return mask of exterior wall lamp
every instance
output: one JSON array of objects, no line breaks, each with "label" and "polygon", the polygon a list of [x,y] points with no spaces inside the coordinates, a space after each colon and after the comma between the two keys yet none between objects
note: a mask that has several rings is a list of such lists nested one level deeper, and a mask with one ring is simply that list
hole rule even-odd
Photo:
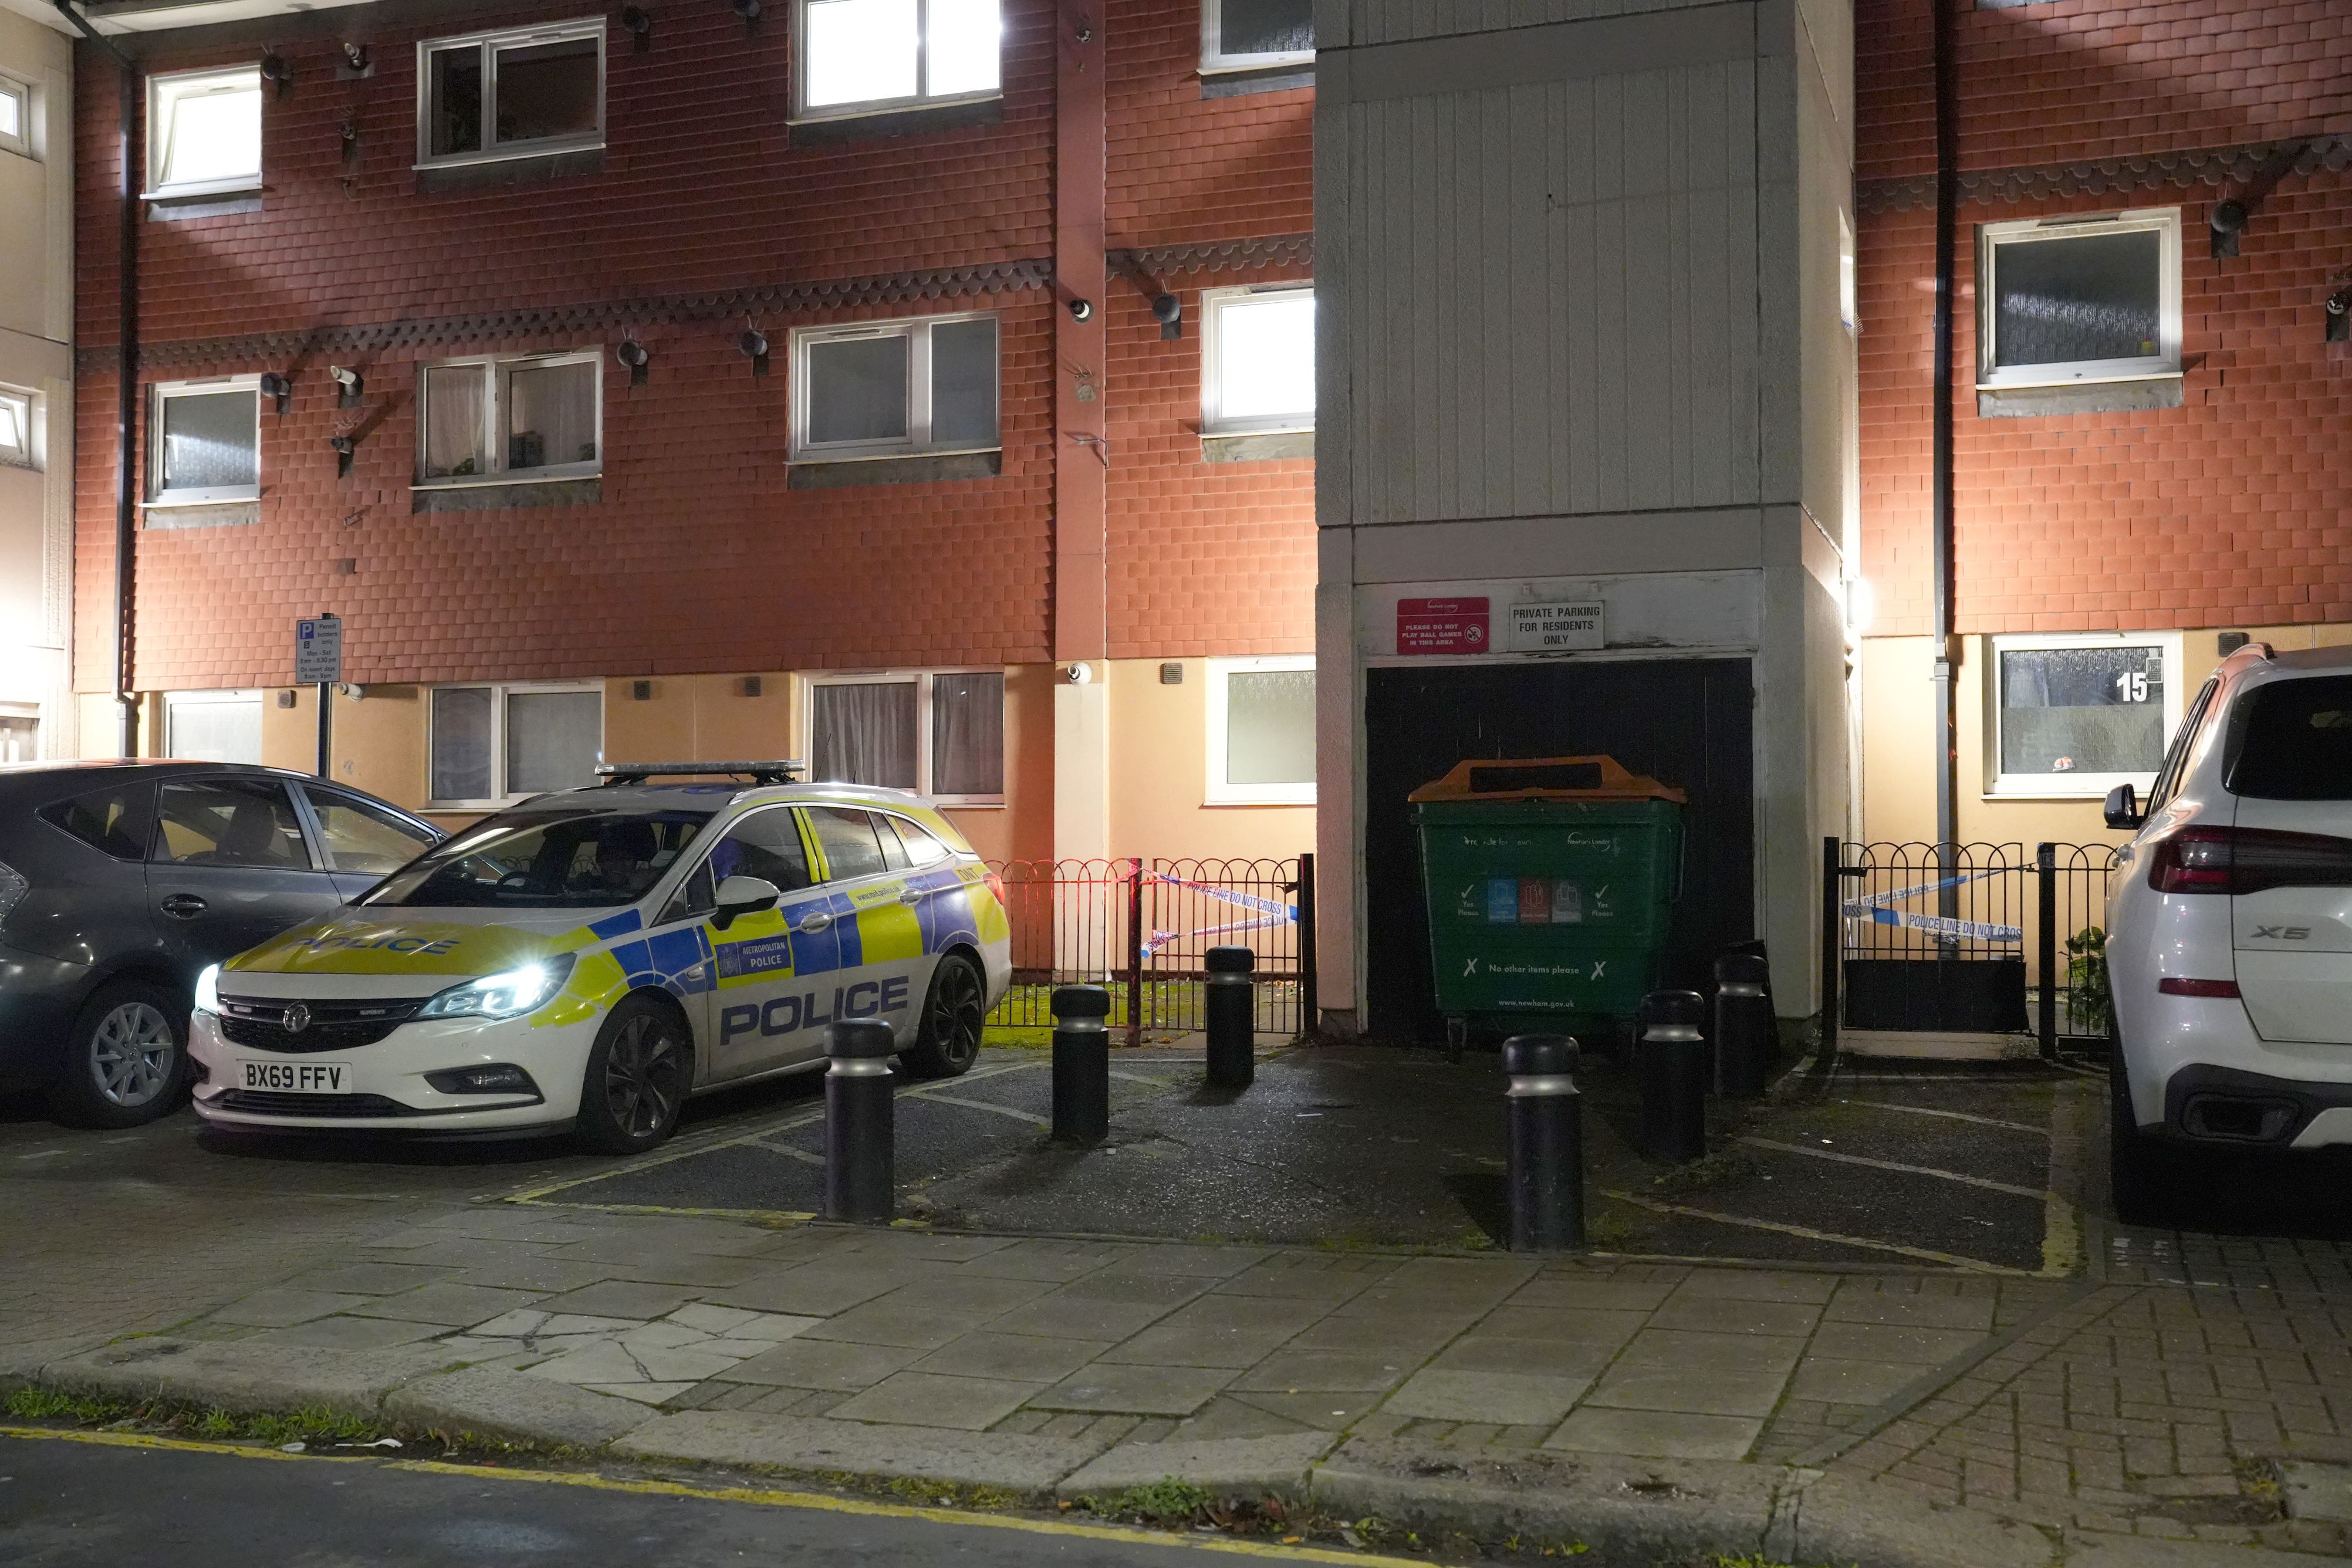
[{"label": "exterior wall lamp", "polygon": [[648,351],[638,340],[627,339],[615,348],[615,358],[630,371],[629,384],[634,387],[647,384],[650,355]]}]

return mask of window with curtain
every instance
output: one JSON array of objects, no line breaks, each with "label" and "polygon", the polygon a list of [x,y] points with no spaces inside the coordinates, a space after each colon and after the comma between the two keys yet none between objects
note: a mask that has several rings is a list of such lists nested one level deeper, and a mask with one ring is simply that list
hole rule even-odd
[{"label": "window with curtain", "polygon": [[812,687],[811,733],[812,779],[820,782],[850,783],[908,790],[919,789],[919,691],[913,679],[883,682],[828,683]]},{"label": "window with curtain", "polygon": [[446,804],[495,804],[525,795],[593,784],[603,744],[603,692],[600,687],[555,688],[479,685],[435,688],[431,700],[430,772],[433,800]]},{"label": "window with curtain", "polygon": [[600,472],[601,356],[592,352],[555,356],[457,361],[425,367],[419,377],[424,407],[419,423],[418,482],[422,485],[477,483],[528,479],[593,477]]},{"label": "window with curtain", "polygon": [[1000,796],[1003,794],[1004,676],[998,671],[941,674],[932,677],[932,794],[943,796]]},{"label": "window with curtain", "polygon": [[999,328],[993,314],[803,330],[794,333],[794,457],[804,461],[988,450],[999,446]]}]

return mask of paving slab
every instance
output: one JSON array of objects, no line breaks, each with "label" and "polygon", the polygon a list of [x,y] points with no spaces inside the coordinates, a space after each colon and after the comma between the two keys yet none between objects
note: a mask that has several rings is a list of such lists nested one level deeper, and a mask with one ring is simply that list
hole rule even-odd
[{"label": "paving slab", "polygon": [[1789,1376],[1784,1371],[1747,1372],[1620,1365],[1607,1371],[1585,1397],[1584,1406],[1663,1412],[1760,1417],[1769,1416],[1779,1403]]},{"label": "paving slab", "polygon": [[1101,1342],[1042,1336],[981,1331],[963,1335],[912,1363],[912,1370],[960,1376],[1049,1383],[1072,1373],[1110,1347]]},{"label": "paving slab", "polygon": [[1591,1378],[1428,1369],[1415,1373],[1380,1407],[1385,1415],[1411,1418],[1498,1425],[1550,1425],[1560,1420],[1591,1384]]},{"label": "paving slab", "polygon": [[448,1363],[437,1348],[430,1345],[347,1351],[247,1341],[222,1342],[153,1336],[129,1340],[49,1363],[40,1370],[40,1381],[50,1386],[89,1394],[131,1400],[160,1398],[235,1411],[290,1411],[312,1406],[373,1420],[388,1393],[415,1378],[440,1371]]},{"label": "paving slab", "polygon": [[477,1324],[509,1311],[530,1307],[539,1299],[531,1292],[442,1282],[394,1295],[375,1298],[350,1310],[352,1316],[391,1319],[457,1328]]},{"label": "paving slab", "polygon": [[971,1433],[830,1419],[732,1412],[693,1411],[661,1415],[615,1442],[612,1451],[630,1457],[767,1466],[804,1472],[848,1472],[1001,1487],[1024,1493],[1045,1493],[1109,1445],[1110,1438],[1053,1437],[1003,1432]]},{"label": "paving slab", "polygon": [[1124,1365],[1097,1362],[1061,1381],[1029,1401],[1034,1408],[1169,1416],[1189,1416],[1236,1377],[1235,1371],[1201,1367],[1144,1364]]},{"label": "paving slab", "polygon": [[1477,1320],[1471,1331],[1488,1338],[1520,1339],[1547,1342],[1568,1340],[1620,1345],[1652,1321],[1648,1313],[1633,1310],[1507,1306],[1496,1309]]},{"label": "paving slab", "polygon": [[1255,1364],[1306,1326],[1324,1315],[1319,1304],[1293,1299],[1235,1297],[1212,1293],[1181,1308],[1107,1352],[1105,1361],[1242,1369]]},{"label": "paving slab", "polygon": [[1554,1342],[1469,1335],[1452,1342],[1430,1363],[1432,1367],[1449,1371],[1518,1374],[1525,1373],[1588,1380],[1601,1373],[1614,1357],[1620,1345],[1615,1342],[1565,1340]]},{"label": "paving slab", "polygon": [[1176,1310],[1176,1303],[1148,1303],[1068,1295],[1059,1289],[1016,1309],[987,1325],[992,1331],[1023,1333],[1045,1331],[1107,1343],[1126,1340]]},{"label": "paving slab", "polygon": [[1678,1294],[1762,1301],[1820,1303],[1829,1301],[1842,1282],[1841,1275],[1823,1273],[1781,1272],[1734,1268],[1694,1268],[1677,1288]]},{"label": "paving slab", "polygon": [[1792,1337],[1718,1333],[1644,1328],[1628,1342],[1620,1354],[1627,1364],[1734,1372],[1777,1370],[1784,1373],[1794,1366],[1807,1347],[1807,1341]]},{"label": "paving slab", "polygon": [[211,1315],[214,1322],[258,1327],[289,1327],[329,1315],[372,1300],[361,1295],[289,1289],[263,1289],[232,1303]]},{"label": "paving slab", "polygon": [[948,1375],[910,1370],[897,1373],[827,1413],[834,1419],[897,1423],[911,1426],[982,1431],[1011,1415],[1046,1385],[1042,1382]]},{"label": "paving slab", "polygon": [[604,1279],[535,1303],[549,1312],[615,1318],[649,1319],[662,1317],[702,1295],[702,1288],[637,1280]]},{"label": "paving slab", "polygon": [[1572,1413],[1545,1442],[1545,1447],[1633,1456],[1734,1460],[1744,1458],[1762,1428],[1761,1419],[1710,1415],[1585,1407]]},{"label": "paving slab", "polygon": [[332,1315],[287,1328],[266,1331],[243,1342],[249,1344],[353,1352],[382,1349],[427,1341],[445,1331],[446,1325],[403,1320]]},{"label": "paving slab", "polygon": [[724,1374],[727,1382],[855,1393],[874,1384],[919,1357],[919,1351],[903,1347],[814,1340],[803,1336],[785,1341],[773,1349],[738,1363]]},{"label": "paving slab", "polygon": [[1991,1295],[1962,1297],[1889,1292],[1872,1288],[1871,1284],[1849,1282],[1829,1301],[1822,1313],[1823,1321],[1843,1321],[1990,1333],[1993,1327],[1998,1299]]},{"label": "paving slab", "polygon": [[482,1365],[411,1381],[387,1394],[382,1406],[386,1416],[404,1425],[453,1436],[470,1434],[510,1441],[553,1443],[582,1448],[600,1448],[652,1418],[643,1405],[527,1374]]},{"label": "paving slab", "polygon": [[1331,1432],[1342,1432],[1353,1426],[1378,1407],[1384,1396],[1380,1391],[1324,1391],[1307,1393],[1262,1392],[1237,1392],[1220,1396],[1299,1426]]},{"label": "paving slab", "polygon": [[1155,1443],[1127,1443],[1111,1448],[1062,1480],[1055,1489],[1060,1498],[1106,1497],[1170,1478],[1181,1479],[1216,1496],[1254,1500],[1264,1496],[1298,1497],[1305,1493],[1311,1467],[1337,1442],[1333,1435],[1319,1433],[1209,1439],[1174,1439]]},{"label": "paving slab", "polygon": [[1818,1304],[1708,1295],[1680,1289],[1651,1316],[1648,1326],[1662,1329],[1680,1329],[1711,1332],[1797,1336],[1808,1334],[1821,1319],[1822,1308]]},{"label": "paving slab", "polygon": [[542,1294],[571,1291],[613,1278],[610,1266],[524,1254],[516,1255],[509,1248],[509,1256],[501,1260],[471,1267],[456,1278],[458,1283],[521,1289]]},{"label": "paving slab", "polygon": [[1319,1350],[1300,1350],[1285,1347],[1255,1364],[1231,1386],[1236,1390],[1291,1393],[1329,1391],[1377,1392],[1395,1387],[1414,1371],[1417,1362],[1374,1352]]},{"label": "paving slab", "polygon": [[1812,1336],[1809,1352],[1825,1358],[1909,1363],[1924,1368],[1942,1363],[1979,1346],[1986,1336],[1962,1331],[1888,1324],[1842,1322],[1824,1322]]},{"label": "paving slab", "polygon": [[370,1295],[390,1295],[447,1279],[457,1269],[383,1262],[361,1262],[337,1265],[309,1271],[285,1282],[291,1288],[326,1292]]},{"label": "paving slab", "polygon": [[[829,1263],[821,1267],[805,1264],[780,1270],[771,1266],[764,1277],[730,1288],[706,1292],[703,1299],[710,1304],[797,1315],[829,1317],[898,1289],[909,1282],[906,1268],[835,1266]],[[940,1265],[916,1264],[914,1269],[935,1268]]]},{"label": "paving slab", "polygon": [[1787,1392],[1791,1399],[1853,1405],[1876,1405],[1926,1374],[1918,1363],[1857,1361],[1809,1355],[1799,1363]]},{"label": "paving slab", "polygon": [[1540,1276],[1528,1282],[1508,1297],[1505,1304],[1510,1307],[1618,1311],[1647,1314],[1664,1303],[1675,1289],[1675,1282],[1651,1282]]}]

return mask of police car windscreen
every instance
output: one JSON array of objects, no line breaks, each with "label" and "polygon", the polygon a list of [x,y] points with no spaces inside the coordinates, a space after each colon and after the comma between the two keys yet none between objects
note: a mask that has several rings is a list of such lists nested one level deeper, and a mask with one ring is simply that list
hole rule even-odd
[{"label": "police car windscreen", "polygon": [[356,900],[364,905],[419,908],[509,908],[518,910],[613,907],[632,904],[643,897],[687,848],[713,814],[695,811],[591,810],[575,807],[558,811],[509,813],[482,822],[437,846]]}]

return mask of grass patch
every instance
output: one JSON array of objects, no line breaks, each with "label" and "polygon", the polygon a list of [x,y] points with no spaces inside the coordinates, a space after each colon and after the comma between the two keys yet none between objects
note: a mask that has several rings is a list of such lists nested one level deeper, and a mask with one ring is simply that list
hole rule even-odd
[{"label": "grass patch", "polygon": [[1109,1499],[1087,1500],[1092,1510],[1111,1517],[1139,1519],[1156,1524],[1189,1523],[1204,1513],[1213,1500],[1210,1494],[1197,1485],[1170,1477],[1147,1484],[1129,1488]]},{"label": "grass patch", "polygon": [[131,1414],[134,1407],[121,1402],[68,1394],[30,1386],[13,1390],[7,1396],[5,1409],[12,1417],[34,1420],[68,1420],[100,1423],[120,1419]]}]

